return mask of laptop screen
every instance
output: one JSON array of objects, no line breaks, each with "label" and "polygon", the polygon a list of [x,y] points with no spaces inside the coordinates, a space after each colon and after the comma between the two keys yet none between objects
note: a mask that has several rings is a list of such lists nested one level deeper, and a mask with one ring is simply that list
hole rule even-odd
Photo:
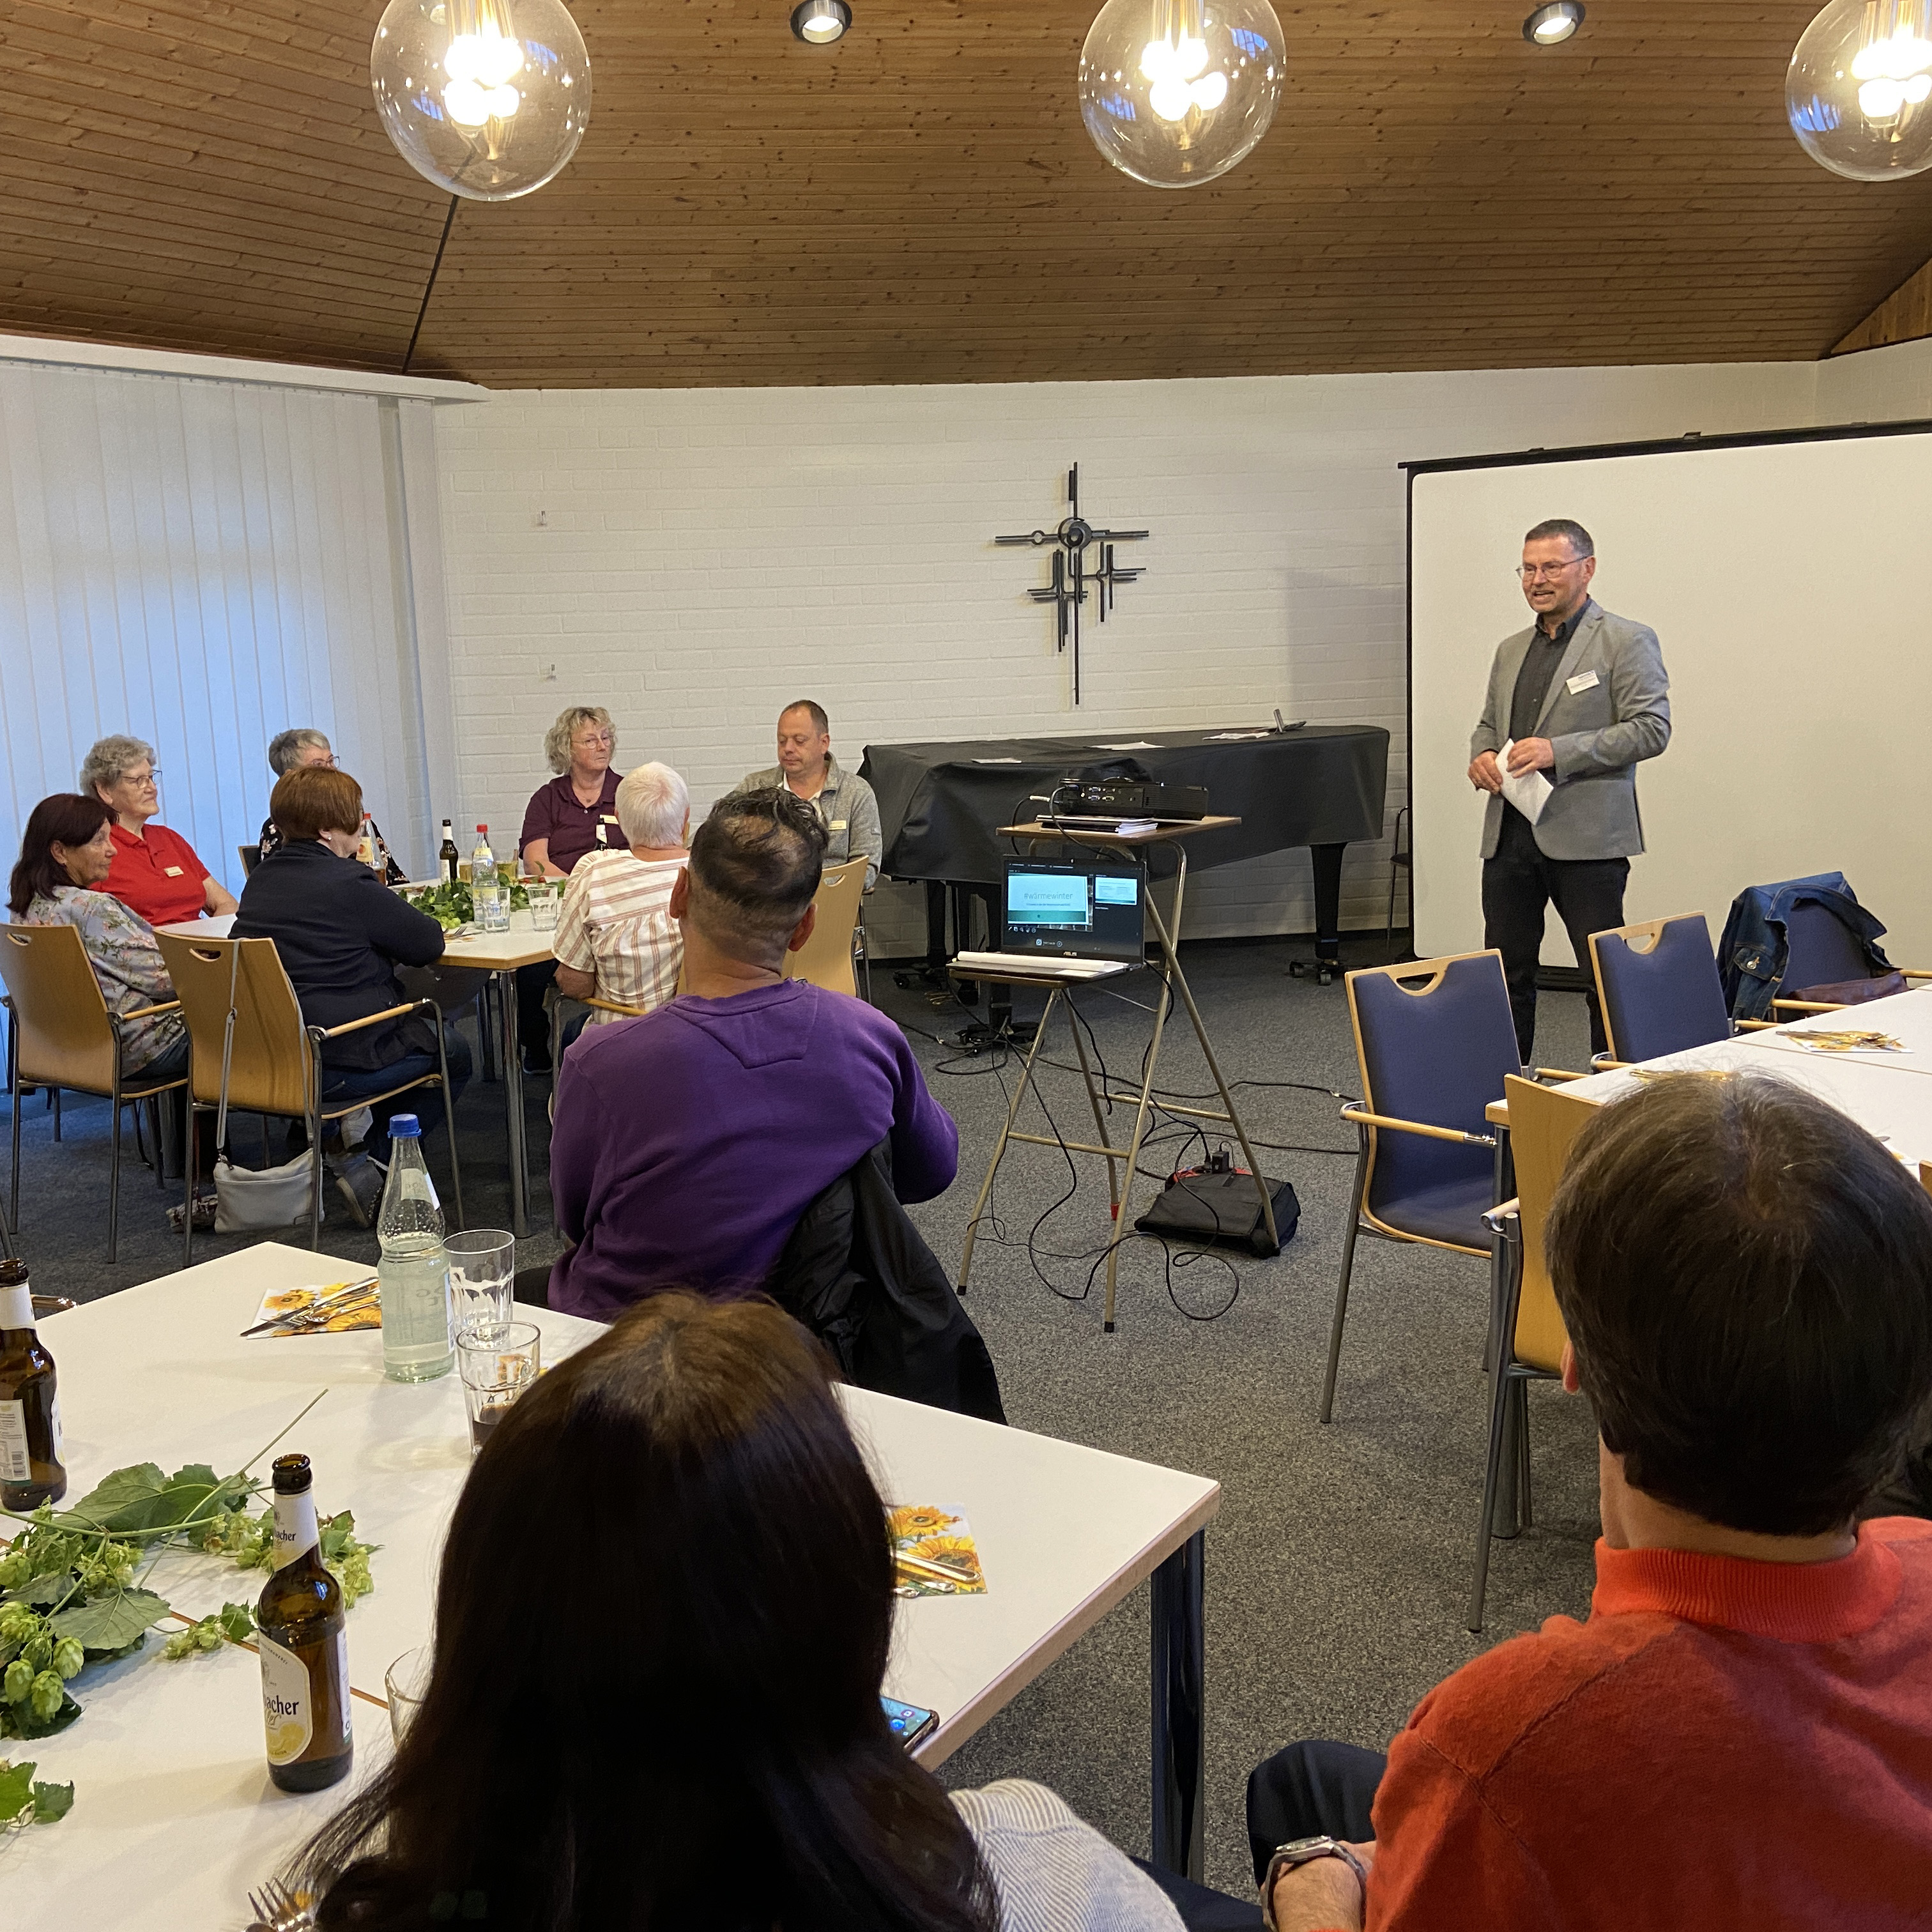
[{"label": "laptop screen", "polygon": [[1060,862],[1016,860],[1006,861],[1004,912],[1006,952],[1141,962],[1144,955],[1144,910],[1142,900],[1143,876],[1138,867],[1093,860]]}]

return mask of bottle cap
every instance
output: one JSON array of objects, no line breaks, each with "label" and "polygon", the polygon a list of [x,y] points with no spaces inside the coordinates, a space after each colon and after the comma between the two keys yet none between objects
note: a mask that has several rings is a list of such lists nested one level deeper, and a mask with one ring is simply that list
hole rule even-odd
[{"label": "bottle cap", "polygon": [[388,1132],[392,1139],[418,1137],[421,1132],[419,1118],[413,1114],[399,1114],[392,1117],[388,1124]]},{"label": "bottle cap", "polygon": [[16,1287],[28,1285],[30,1279],[28,1263],[17,1258],[10,1258],[0,1262],[0,1288]]},{"label": "bottle cap", "polygon": [[488,829],[486,824],[478,824],[476,829],[479,833],[486,832]]},{"label": "bottle cap", "polygon": [[296,1494],[310,1489],[313,1476],[309,1458],[304,1455],[293,1454],[277,1457],[272,1466],[272,1487],[276,1494]]}]

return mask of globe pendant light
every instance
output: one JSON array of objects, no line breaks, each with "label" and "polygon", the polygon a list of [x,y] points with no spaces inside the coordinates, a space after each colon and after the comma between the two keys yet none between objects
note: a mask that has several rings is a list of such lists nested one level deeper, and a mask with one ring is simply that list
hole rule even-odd
[{"label": "globe pendant light", "polygon": [[1285,69],[1282,32],[1268,0],[1108,0],[1090,28],[1081,60],[1079,89],[1083,120],[1097,148],[1110,162],[1138,181],[1166,189],[1195,187],[1223,175],[1246,157],[1267,131],[1278,106]]},{"label": "globe pendant light", "polygon": [[590,68],[581,34],[562,0],[391,0],[376,28],[370,56],[371,88],[386,128],[398,149],[416,170],[446,191],[479,201],[503,201],[526,194],[549,182],[572,157],[587,124],[591,103]]},{"label": "globe pendant light", "polygon": [[1932,0],[1834,0],[1814,17],[1795,49],[1786,79],[1787,114],[1792,131],[1808,152],[1826,169],[1856,181],[1882,181],[1908,178],[1932,167]]}]

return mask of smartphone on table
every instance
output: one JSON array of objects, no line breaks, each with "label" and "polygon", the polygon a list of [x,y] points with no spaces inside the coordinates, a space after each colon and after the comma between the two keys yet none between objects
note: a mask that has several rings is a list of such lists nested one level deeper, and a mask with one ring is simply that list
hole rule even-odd
[{"label": "smartphone on table", "polygon": [[937,1729],[939,1720],[937,1712],[882,1695],[880,1700],[892,1731],[908,1751],[932,1734]]}]

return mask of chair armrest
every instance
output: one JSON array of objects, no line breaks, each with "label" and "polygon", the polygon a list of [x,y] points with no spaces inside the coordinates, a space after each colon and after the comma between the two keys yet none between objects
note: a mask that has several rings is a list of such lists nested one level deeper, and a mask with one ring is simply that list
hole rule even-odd
[{"label": "chair armrest", "polygon": [[310,1030],[319,1038],[323,1040],[335,1038],[389,1020],[434,1007],[435,1002],[426,999],[398,1006],[331,1028]]},{"label": "chair armrest", "polygon": [[1492,1233],[1508,1238],[1511,1238],[1508,1223],[1520,1222],[1520,1198],[1512,1198],[1486,1211],[1482,1218]]},{"label": "chair armrest", "polygon": [[180,1000],[176,1000],[116,1014],[112,1017],[118,1022],[125,1022],[180,1011]]},{"label": "chair armrest", "polygon": [[1340,1118],[1361,1126],[1405,1132],[1461,1144],[1493,1148],[1498,1144],[1494,1136],[1472,1134],[1460,1130],[1381,1115],[1352,1108],[1343,1108]]},{"label": "chair armrest", "polygon": [[1838,1012],[1847,1010],[1847,1003],[1837,1002],[1820,1003],[1779,998],[1773,1000],[1774,1010],[1807,1014]]},{"label": "chair armrest", "polygon": [[646,1010],[597,998],[592,998],[580,1003],[596,1010],[613,1012],[625,1017],[644,1017]]},{"label": "chair armrest", "polygon": [[[1571,1082],[1591,1077],[1587,1074],[1574,1070],[1538,1067],[1533,1070],[1534,1080],[1539,1083]],[[1604,1070],[1593,1062],[1592,1072]]]},{"label": "chair armrest", "polygon": [[1901,968],[1896,968],[1905,979],[1932,980],[1932,969]]},{"label": "chair armrest", "polygon": [[1744,1019],[1738,1019],[1732,1022],[1734,1033],[1759,1030],[1778,1030],[1780,1024],[1778,1022]]}]

